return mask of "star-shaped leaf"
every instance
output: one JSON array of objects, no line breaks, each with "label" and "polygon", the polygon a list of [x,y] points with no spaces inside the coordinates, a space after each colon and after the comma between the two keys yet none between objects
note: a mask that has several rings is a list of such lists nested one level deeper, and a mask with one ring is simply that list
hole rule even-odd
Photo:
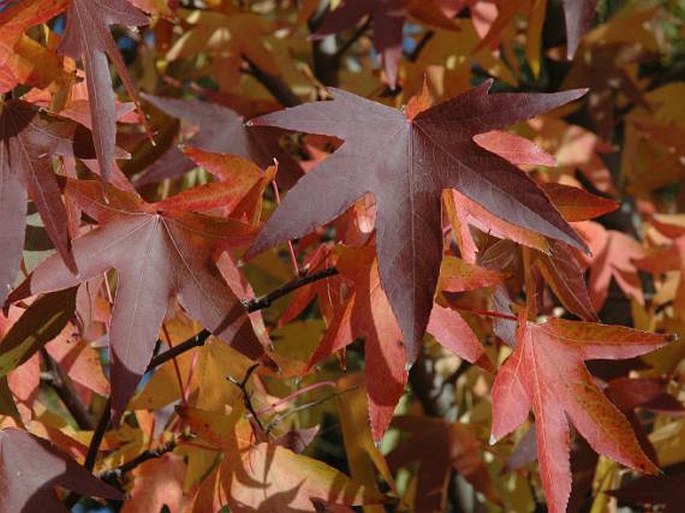
[{"label": "star-shaped leaf", "polygon": [[172,296],[177,296],[181,304],[190,314],[215,335],[250,357],[261,358],[264,349],[253,333],[249,320],[240,302],[221,278],[212,260],[212,253],[229,245],[245,245],[252,239],[254,227],[234,220],[224,220],[176,209],[162,201],[155,204],[144,203],[140,198],[94,181],[69,181],[65,192],[91,217],[99,221],[99,227],[74,240],[73,251],[79,274],[73,275],[59,257],[50,257],[39,266],[26,282],[14,292],[10,299],[15,300],[28,295],[68,288],[115,268],[118,274],[118,283],[111,321],[110,346],[112,357],[112,408],[114,420],[120,416],[149,363],[164,316]]},{"label": "star-shaped leaf", "polygon": [[543,324],[522,321],[517,331],[515,351],[500,369],[493,385],[493,414],[492,439],[497,440],[512,431],[526,419],[531,408],[535,414],[538,455],[541,478],[546,495],[550,513],[565,513],[571,489],[570,444],[569,419],[595,451],[634,469],[651,474],[657,473],[658,469],[644,453],[626,417],[598,389],[583,362],[589,359],[619,359],[635,357],[657,349],[667,344],[672,338],[667,335],[653,334],[627,328],[587,322],[576,322],[553,319]]},{"label": "star-shaped leaf", "polygon": [[422,110],[421,100],[409,102],[406,114],[341,90],[333,90],[334,100],[306,104],[256,118],[250,123],[335,136],[345,141],[342,147],[298,182],[266,224],[247,256],[252,256],[278,243],[301,236],[330,221],[366,193],[373,193],[377,203],[376,234],[381,281],[403,332],[409,361],[414,360],[430,314],[442,253],[441,193],[443,189],[454,188],[490,212],[514,224],[585,249],[585,245],[534,181],[508,161],[484,149],[473,141],[474,136],[526,119],[576,99],[584,94],[584,89],[550,94],[487,94],[492,82],[488,81],[474,89],[436,106]]}]

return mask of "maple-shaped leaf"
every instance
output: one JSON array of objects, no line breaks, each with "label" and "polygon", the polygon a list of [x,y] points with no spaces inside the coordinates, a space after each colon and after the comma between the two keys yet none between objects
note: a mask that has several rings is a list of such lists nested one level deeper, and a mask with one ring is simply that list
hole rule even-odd
[{"label": "maple-shaped leaf", "polygon": [[376,236],[381,281],[403,332],[409,361],[414,360],[430,314],[442,253],[441,195],[443,189],[455,188],[488,211],[514,224],[581,248],[586,246],[534,181],[508,161],[483,149],[472,140],[474,136],[526,119],[576,99],[584,94],[584,89],[550,94],[488,94],[492,81],[487,82],[443,103],[421,111],[421,100],[409,102],[407,114],[341,90],[333,90],[334,100],[311,103],[259,117],[251,121],[251,125],[265,125],[335,136],[345,141],[342,147],[299,181],[272,216],[248,253],[248,257],[286,240],[299,237],[330,221],[366,193],[373,193],[377,203]]},{"label": "maple-shaped leaf", "polygon": [[85,68],[96,153],[102,170],[103,179],[108,179],[115,160],[116,115],[115,108],[115,99],[108,65],[107,56],[111,59],[130,97],[136,101],[138,96],[129,76],[123,59],[110,32],[109,26],[115,24],[130,26],[148,25],[148,18],[125,0],[72,0],[66,15],[66,27],[58,51],[76,60],[81,59]]},{"label": "maple-shaped leaf", "polygon": [[[338,249],[339,258],[336,265],[341,274],[354,282],[354,289],[331,322],[326,335],[309,360],[310,367],[329,355],[344,348],[359,337],[365,337],[366,380],[372,434],[375,440],[381,439],[391,420],[396,406],[404,391],[407,377],[405,347],[400,329],[380,283],[377,260],[371,247],[354,248],[344,247]],[[494,371],[494,367],[477,337],[466,322],[457,312],[435,303],[432,307],[427,329],[445,348],[472,363],[476,363],[489,370]],[[448,288],[454,291],[472,290],[496,283],[501,280],[501,275],[465,263],[455,258],[447,270],[444,282],[449,283]]]},{"label": "maple-shaped leaf", "polygon": [[648,473],[657,473],[658,469],[644,453],[627,419],[598,389],[583,362],[589,359],[618,359],[635,357],[663,347],[673,338],[669,335],[653,334],[627,328],[587,322],[577,322],[553,319],[541,324],[526,322],[524,316],[517,330],[515,350],[499,371],[492,387],[493,413],[492,440],[500,439],[525,421],[531,408],[535,414],[537,447],[541,478],[546,495],[550,513],[565,513],[571,488],[569,419],[595,451],[634,469]]},{"label": "maple-shaped leaf", "polygon": [[330,503],[345,505],[373,504],[383,502],[383,495],[376,491],[368,489],[347,476],[322,462],[294,452],[284,447],[255,439],[251,424],[242,415],[241,408],[234,407],[229,415],[195,408],[183,408],[178,412],[194,433],[227,456],[202,484],[195,499],[192,511],[198,513],[218,510],[225,503],[234,511],[255,511],[293,513],[317,512],[311,500],[317,499]]},{"label": "maple-shaped leaf", "polygon": [[165,201],[149,204],[134,195],[94,181],[69,181],[65,193],[90,216],[100,223],[98,227],[75,240],[72,249],[80,274],[73,275],[59,257],[53,256],[44,261],[21,287],[9,298],[15,300],[29,295],[69,288],[114,268],[118,275],[118,285],[112,313],[110,333],[110,348],[112,356],[112,411],[114,420],[119,418],[149,363],[169,301],[175,294],[187,312],[215,335],[250,357],[257,358],[263,355],[263,348],[254,335],[248,318],[240,302],[221,278],[212,260],[212,253],[229,245],[245,245],[253,238],[254,227],[234,220],[215,218],[176,209],[166,205]]},{"label": "maple-shaped leaf", "polygon": [[[252,160],[259,166],[264,168],[272,164],[274,156],[279,162],[278,184],[283,187],[290,187],[302,174],[300,167],[289,154],[278,145],[279,131],[265,127],[246,127],[243,119],[237,112],[217,104],[203,101],[166,98],[143,94],[144,99],[167,114],[189,122],[197,127],[197,132],[185,143],[195,148],[211,152],[233,154]],[[149,168],[136,182],[140,185],[157,182],[167,178],[176,178],[194,168],[195,164],[176,147],[172,148]]]},{"label": "maple-shaped leaf", "polygon": [[32,105],[20,100],[10,100],[0,104],[0,215],[3,225],[0,235],[0,305],[13,285],[23,249],[27,207],[27,193],[38,209],[46,230],[56,249],[72,271],[76,271],[76,265],[71,254],[69,235],[67,229],[67,215],[53,170],[53,158],[54,154],[71,157],[92,158],[94,154],[90,132],[80,125],[65,119],[42,112]]},{"label": "maple-shaped leaf", "polygon": [[7,428],[0,431],[0,488],[2,495],[0,502],[0,513],[40,513],[45,512],[64,513],[68,511],[64,504],[56,495],[54,487],[60,486],[87,496],[95,496],[120,500],[124,498],[122,493],[96,478],[86,469],[47,441],[38,438],[21,429]]}]

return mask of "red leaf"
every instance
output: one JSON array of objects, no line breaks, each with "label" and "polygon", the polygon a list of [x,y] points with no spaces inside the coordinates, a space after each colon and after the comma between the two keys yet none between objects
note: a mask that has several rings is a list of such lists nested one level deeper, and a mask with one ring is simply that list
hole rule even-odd
[{"label": "red leaf", "polygon": [[418,461],[419,466],[416,476],[416,497],[413,511],[417,513],[432,513],[446,510],[447,491],[452,468],[454,468],[481,493],[493,502],[497,500],[495,490],[482,457],[480,444],[474,433],[473,427],[459,423],[450,424],[443,419],[424,416],[400,416],[393,421],[393,426],[409,434],[411,438],[388,454],[388,464],[395,469]]},{"label": "red leaf", "polygon": [[[665,505],[664,509],[658,509],[664,513],[679,513],[685,500],[685,473],[655,477],[649,476],[643,476],[621,488],[606,493],[618,499],[619,504],[642,505],[646,506]],[[653,512],[657,509],[649,509]]]},{"label": "red leaf", "polygon": [[61,194],[53,170],[53,155],[87,158],[93,156],[91,136],[85,128],[71,121],[41,112],[31,104],[18,100],[11,100],[4,103],[0,102],[0,217],[3,223],[0,238],[0,305],[13,285],[23,247],[27,208],[26,195],[30,196],[41,215],[45,228],[61,257],[72,271],[76,272],[76,264],[72,255],[67,227],[67,214],[61,199]]},{"label": "red leaf", "polygon": [[543,183],[542,187],[565,219],[570,222],[583,221],[597,217],[613,211],[619,207],[619,203],[613,200],[600,197],[592,194],[578,187],[574,187],[556,183]]},{"label": "red leaf", "polygon": [[567,38],[567,57],[569,60],[573,58],[582,37],[588,29],[597,7],[598,0],[563,0],[564,13],[566,26]]},{"label": "red leaf", "polygon": [[112,411],[114,420],[119,418],[148,364],[171,296],[177,295],[184,308],[214,334],[250,357],[260,358],[264,349],[255,337],[241,303],[221,279],[211,257],[217,247],[248,243],[254,232],[254,228],[233,220],[222,220],[174,209],[162,201],[152,206],[133,195],[92,181],[68,181],[67,192],[89,215],[100,222],[100,226],[75,240],[73,250],[80,275],[74,276],[58,257],[50,257],[39,266],[24,285],[15,292],[13,299],[70,287],[101,274],[112,268],[116,269],[119,281],[111,320],[110,343],[113,364],[112,375]]},{"label": "red leaf", "polygon": [[575,322],[553,319],[543,324],[525,323],[518,327],[516,349],[498,372],[493,388],[493,414],[492,437],[496,441],[511,432],[527,418],[530,409],[535,413],[538,454],[542,481],[551,513],[564,513],[572,486],[569,458],[569,419],[595,451],[632,468],[649,473],[657,473],[658,469],[644,454],[626,418],[597,388],[582,361],[589,359],[618,359],[635,357],[662,347],[672,340],[671,336],[646,333],[631,329],[585,322]]},{"label": "red leaf", "polygon": [[58,513],[67,513],[67,509],[55,494],[54,487],[61,486],[84,495],[102,497],[120,500],[124,498],[122,493],[94,477],[90,472],[45,440],[37,438],[20,429],[8,428],[0,431],[0,489],[4,491],[0,504],[0,513],[39,513],[48,511]]},{"label": "red leaf", "polygon": [[473,139],[478,145],[487,150],[500,156],[513,164],[520,165],[538,165],[551,167],[556,165],[555,158],[531,141],[522,137],[510,133],[499,131],[492,131],[475,135]]},{"label": "red leaf", "polygon": [[[278,137],[282,131],[264,127],[246,127],[243,118],[236,112],[220,105],[202,101],[165,98],[144,94],[144,99],[167,114],[189,122],[197,126],[197,133],[185,142],[188,146],[209,152],[237,155],[253,161],[262,168],[272,165],[274,157],[278,160],[280,171],[277,177],[278,186],[289,188],[302,174],[302,170],[292,157],[279,146]],[[194,168],[195,164],[176,147],[172,148],[156,162],[136,182],[140,185],[158,182],[166,178],[176,178]]]},{"label": "red leaf", "polygon": [[[358,337],[365,337],[366,378],[372,434],[375,440],[380,440],[387,429],[397,404],[404,391],[407,377],[405,350],[401,332],[380,283],[377,261],[371,247],[356,248],[344,247],[339,250],[337,266],[341,274],[354,282],[354,289],[331,323],[325,337],[308,361],[310,367],[329,355],[342,349]],[[427,330],[447,349],[461,356],[471,363],[476,363],[489,370],[494,371],[494,366],[474,333],[457,312],[436,304],[432,308]],[[466,278],[462,290],[475,286]]]},{"label": "red leaf", "polygon": [[333,90],[335,100],[310,103],[254,119],[251,123],[336,136],[346,141],[340,149],[300,180],[269,220],[247,256],[252,256],[278,243],[301,236],[330,221],[367,192],[375,194],[377,208],[376,231],[379,266],[383,286],[404,333],[409,361],[414,360],[429,317],[442,255],[442,238],[440,200],[443,189],[453,187],[494,214],[515,224],[584,249],[585,245],[565,221],[537,184],[509,162],[483,149],[473,141],[473,136],[520,121],[579,98],[585,91],[576,90],[552,94],[487,94],[492,82],[488,82],[448,101],[421,112],[411,119],[396,110],[340,90]]},{"label": "red leaf", "polygon": [[635,262],[645,256],[641,245],[633,238],[621,232],[613,230],[607,230],[601,225],[590,221],[575,225],[577,229],[588,242],[592,250],[593,255],[590,261],[590,270],[588,287],[592,303],[596,311],[600,311],[606,300],[612,277],[627,297],[635,299],[639,304],[644,304],[644,296],[641,282]]},{"label": "red leaf", "polygon": [[100,163],[103,180],[108,181],[115,158],[116,115],[115,108],[115,97],[112,87],[108,65],[107,56],[111,59],[130,97],[139,103],[137,93],[128,74],[127,69],[108,27],[114,24],[133,26],[148,25],[148,18],[125,0],[71,0],[71,4],[67,12],[66,28],[58,50],[76,60],[82,59],[86,73],[96,154]]},{"label": "red leaf", "polygon": [[585,283],[584,273],[574,254],[567,245],[559,242],[554,242],[551,247],[551,255],[539,254],[535,260],[546,282],[567,310],[583,320],[594,321],[598,320]]}]

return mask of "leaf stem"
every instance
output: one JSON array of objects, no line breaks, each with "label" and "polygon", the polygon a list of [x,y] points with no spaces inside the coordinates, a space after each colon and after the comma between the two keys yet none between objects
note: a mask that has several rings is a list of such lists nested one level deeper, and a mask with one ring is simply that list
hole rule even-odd
[{"label": "leaf stem", "polygon": [[[288,240],[287,244],[292,265],[294,270],[295,276],[302,276],[302,273],[299,267],[293,245],[291,240]],[[281,201],[279,188],[275,179],[274,179],[272,183],[276,204],[280,206]]]}]

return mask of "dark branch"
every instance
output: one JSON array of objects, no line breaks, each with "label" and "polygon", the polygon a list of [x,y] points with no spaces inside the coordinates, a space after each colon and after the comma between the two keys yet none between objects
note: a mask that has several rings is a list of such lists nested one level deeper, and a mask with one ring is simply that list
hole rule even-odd
[{"label": "dark branch", "polygon": [[347,41],[340,46],[332,56],[332,57],[338,61],[342,58],[343,54],[356,42],[357,42],[362,35],[367,31],[370,26],[371,22],[371,18],[367,17],[366,21],[361,25],[357,29]]},{"label": "dark branch", "polygon": [[414,48],[410,53],[405,53],[406,59],[411,62],[416,62],[418,59],[421,52],[428,42],[434,37],[435,33],[431,30],[425,32]]},{"label": "dark branch", "polygon": [[133,470],[146,461],[160,457],[165,454],[174,450],[177,445],[176,440],[171,440],[171,441],[153,450],[147,450],[141,453],[133,459],[115,468],[103,472],[98,475],[99,478],[109,483],[114,483],[121,488],[123,476],[128,472]]},{"label": "dark branch", "polygon": [[[252,312],[267,308],[277,299],[305,285],[336,275],[340,272],[334,267],[330,267],[321,271],[315,272],[290,281],[266,295],[243,303],[247,312]],[[196,335],[152,358],[146,370],[149,371],[178,356],[196,347],[203,346],[211,334],[209,330],[204,329]],[[95,465],[100,446],[111,421],[111,399],[108,399],[94,432],[88,450],[84,465],[91,473]],[[234,382],[243,389],[246,406],[250,409],[249,397],[244,389],[246,383],[252,373],[256,368],[257,364],[250,368],[242,382]],[[79,494],[71,493],[64,502],[68,507],[73,506],[80,498]],[[264,431],[255,412],[252,409],[251,413],[259,427]],[[145,451],[151,454],[147,456],[143,452],[140,457],[147,459],[154,457],[150,451]],[[116,471],[126,472],[119,467]]]},{"label": "dark branch", "polygon": [[71,381],[56,361],[50,355],[44,348],[39,351],[48,368],[48,372],[41,376],[41,380],[53,388],[56,393],[73,418],[80,429],[85,430],[92,430],[95,424],[87,409],[78,394]]},{"label": "dark branch", "polygon": [[302,101],[282,79],[265,71],[260,68],[246,56],[241,56],[247,65],[246,72],[250,74],[266,88],[276,100],[286,107],[293,107],[302,104]]},{"label": "dark branch", "polygon": [[239,388],[243,397],[243,403],[246,409],[251,414],[251,421],[253,428],[257,430],[256,434],[259,439],[266,439],[266,433],[257,413],[252,403],[249,391],[247,389],[247,384],[250,378],[259,366],[259,363],[255,363],[247,369],[242,380],[238,381],[230,376],[227,379]]},{"label": "dark branch", "polygon": [[194,348],[203,346],[211,334],[211,332],[203,328],[198,334],[175,346],[168,350],[163,352],[152,358],[148,366],[147,371],[151,370],[176,357]]},{"label": "dark branch", "polygon": [[248,313],[267,308],[276,300],[283,296],[308,284],[339,274],[339,271],[334,267],[330,267],[321,271],[315,272],[295,279],[285,284],[264,296],[247,301],[243,303]]}]

